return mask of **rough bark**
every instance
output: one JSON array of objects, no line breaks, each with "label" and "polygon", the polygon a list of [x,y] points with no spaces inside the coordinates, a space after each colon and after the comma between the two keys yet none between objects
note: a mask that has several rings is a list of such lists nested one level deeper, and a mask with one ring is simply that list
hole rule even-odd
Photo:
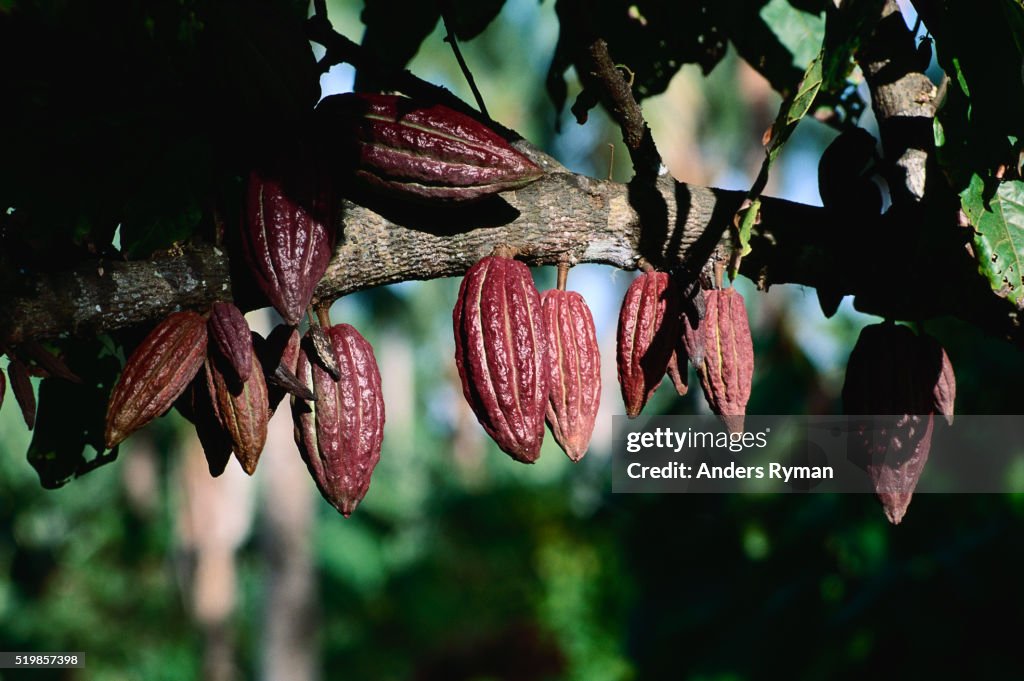
[{"label": "rough bark", "polygon": [[[374,197],[357,197],[360,203],[345,201],[341,236],[330,266],[315,295],[328,300],[355,291],[393,283],[459,275],[498,244],[518,245],[525,261],[532,265],[553,264],[567,254],[575,263],[600,263],[633,270],[641,255],[662,268],[685,262],[700,263],[730,248],[727,227],[743,198],[743,193],[680,183],[663,176],[655,185],[614,183],[571,174],[539,153],[531,152],[550,172],[535,184],[465,208],[405,206]],[[199,244],[182,253],[146,261],[92,261],[67,272],[27,275],[0,292],[0,343],[14,345],[27,340],[106,332],[158,319],[179,308],[204,309],[214,301],[235,298],[245,310],[264,305],[244,279],[244,270],[235,270],[234,289],[227,255],[221,248]],[[763,287],[781,282],[817,286],[824,283],[845,293],[876,292],[889,265],[852,267],[844,264],[854,254],[874,252],[870,240],[882,225],[866,226],[862,232],[826,228],[838,219],[829,210],[765,197],[760,222],[752,236],[753,252],[743,260],[741,272]],[[907,301],[876,295],[865,311],[912,320],[951,313],[1019,343],[1021,335],[1015,309],[995,297],[971,269],[953,272],[929,259],[916,259],[903,270],[902,277],[930,281],[934,295]]]}]

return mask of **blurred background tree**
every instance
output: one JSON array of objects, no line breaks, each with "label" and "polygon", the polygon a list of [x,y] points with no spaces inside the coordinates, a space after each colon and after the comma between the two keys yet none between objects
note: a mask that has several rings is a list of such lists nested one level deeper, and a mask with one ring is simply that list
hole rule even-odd
[{"label": "blurred background tree", "polygon": [[[916,501],[908,523],[890,529],[871,496],[651,496],[610,494],[611,415],[622,412],[612,361],[618,304],[631,276],[607,266],[574,267],[569,286],[584,293],[594,311],[604,360],[603,401],[591,452],[574,467],[548,438],[537,466],[519,466],[496,450],[463,402],[454,366],[450,319],[458,281],[409,282],[345,296],[331,314],[362,329],[380,357],[388,415],[382,458],[366,500],[347,522],[318,497],[292,442],[287,412],[276,415],[259,471],[249,480],[232,464],[222,478],[210,479],[195,436],[175,412],[128,441],[115,464],[45,492],[24,457],[31,439],[10,399],[0,413],[0,650],[86,652],[87,669],[35,673],[39,679],[577,679],[591,681],[638,679],[860,678],[879,671],[904,677],[1013,676],[1024,595],[1019,578],[1024,505],[1013,496],[930,496]],[[307,3],[279,1],[254,9],[241,2],[22,3],[0,2],[0,82],[5,83],[1,184],[4,285],[14,272],[58,270],[98,253],[146,258],[205,230],[208,196],[231,191],[233,170],[246,165],[265,126],[298,118],[295,110],[316,101],[314,57],[272,37],[300,27]],[[764,159],[762,136],[822,42],[824,2],[722,3],[641,3],[629,7],[634,24],[669,29],[684,20],[709,41],[694,54],[681,42],[641,44],[627,36],[637,58],[674,64],[636,87],[664,163],[680,181],[741,190],[750,188]],[[580,174],[626,182],[633,174],[618,126],[598,107],[580,127],[568,108],[582,89],[563,47],[565,2],[450,2],[463,52],[492,116]],[[860,328],[878,319],[854,311],[849,298],[827,322],[811,289],[781,285],[759,295],[745,278],[737,284],[749,301],[757,361],[750,413],[837,413],[845,359]],[[335,0],[327,6],[336,31],[362,41],[368,52],[475,101],[446,41],[439,3]],[[1024,363],[1018,350],[962,321],[944,318],[927,324],[955,362],[961,413],[1024,413],[1018,382]],[[765,193],[817,206],[816,161],[837,130],[809,116],[794,132],[772,173]],[[647,409],[668,413],[707,412],[697,390],[680,399],[663,387]],[[320,77],[320,95],[350,90],[357,82],[353,68],[340,64]],[[918,23],[915,7],[901,3],[902,20],[922,37],[932,27]],[[249,323],[265,332],[274,321],[264,312],[252,312]],[[552,286],[554,271],[536,270],[539,288]],[[939,85],[944,74],[933,57],[926,72]],[[1005,71],[1017,73],[1010,110],[1019,90],[1019,57]],[[859,124],[878,135],[869,107]],[[756,45],[771,59],[750,66]],[[990,613],[998,607],[1010,624],[997,626]]]}]

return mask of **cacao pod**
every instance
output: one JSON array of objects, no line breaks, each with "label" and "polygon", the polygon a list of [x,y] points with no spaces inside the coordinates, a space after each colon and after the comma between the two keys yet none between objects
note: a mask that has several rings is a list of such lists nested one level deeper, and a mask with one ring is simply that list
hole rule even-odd
[{"label": "cacao pod", "polygon": [[752,339],[743,297],[734,288],[709,290],[705,292],[705,315],[701,323],[704,347],[704,360],[698,373],[705,396],[712,411],[721,416],[729,432],[742,432],[746,407],[751,393],[754,359]]},{"label": "cacao pod", "polygon": [[187,388],[202,366],[207,349],[207,321],[205,317],[189,310],[171,314],[154,328],[130,356],[111,394],[106,417],[105,440],[107,448],[112,448],[155,418],[167,411]]},{"label": "cacao pod", "polygon": [[600,358],[593,318],[584,298],[577,292],[554,289],[545,292],[541,300],[547,339],[549,375],[549,395],[546,412],[547,422],[554,438],[573,462],[578,462],[586,452],[592,435],[600,402],[601,386]]},{"label": "cacao pod", "polygon": [[844,412],[855,417],[851,422],[848,443],[851,459],[866,469],[887,516],[893,524],[901,523],[929,454],[933,428],[933,414],[937,411],[952,419],[955,381],[948,357],[936,340],[924,335],[918,336],[910,328],[888,322],[863,327],[849,359],[842,393]]},{"label": "cacao pod", "polygon": [[12,357],[8,366],[8,372],[12,391],[22,413],[23,420],[30,431],[34,428],[36,416],[36,400],[27,365]]},{"label": "cacao pod", "polygon": [[540,455],[548,396],[548,358],[540,298],[528,267],[523,263],[502,256],[487,256],[472,266],[465,274],[453,313],[456,362],[465,397],[481,425],[502,450],[521,463],[533,463]]},{"label": "cacao pod", "polygon": [[226,374],[222,359],[215,356],[208,357],[206,363],[207,389],[211,397],[215,415],[230,439],[233,451],[244,471],[250,476],[254,474],[261,453],[266,442],[269,411],[267,388],[262,370],[255,355],[250,355],[251,368],[249,380],[241,382]]},{"label": "cacao pod", "polygon": [[465,201],[479,199],[498,192],[524,186],[542,176],[542,170],[495,132],[471,117],[439,104],[430,104],[394,95],[351,93],[325,97],[317,107],[316,112],[327,139],[337,139],[340,146],[334,153],[353,167],[356,176],[372,188],[385,194],[409,200],[430,201]]},{"label": "cacao pod", "polygon": [[315,170],[302,169],[285,174],[284,179],[269,171],[255,170],[250,173],[247,192],[247,221],[242,236],[243,251],[254,279],[267,298],[288,324],[297,326],[311,300],[315,287],[326,271],[333,251],[335,228],[331,191]]},{"label": "cacao pod", "polygon": [[311,357],[312,349],[307,341],[298,357],[297,370],[299,378],[315,396],[315,402],[307,402],[293,397],[292,404],[296,443],[323,497],[343,515],[348,518],[367,493],[373,471],[380,458],[385,417],[379,370],[371,346],[355,328],[345,323],[329,327],[326,332],[336,353],[341,379],[336,380]]},{"label": "cacao pod", "polygon": [[213,345],[227,363],[236,379],[243,382],[250,378],[252,366],[253,342],[248,324],[240,310],[232,303],[218,302],[213,304],[208,322],[208,333],[214,342]]},{"label": "cacao pod", "polygon": [[620,310],[617,333],[617,371],[627,416],[633,419],[637,416],[658,387],[667,370],[669,361],[678,338],[679,322],[679,303],[677,293],[667,273],[650,271],[641,273],[628,287]]}]

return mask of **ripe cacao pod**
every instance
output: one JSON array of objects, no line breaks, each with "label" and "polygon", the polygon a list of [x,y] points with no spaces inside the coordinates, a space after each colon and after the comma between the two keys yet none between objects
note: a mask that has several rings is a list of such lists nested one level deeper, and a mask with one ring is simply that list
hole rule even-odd
[{"label": "ripe cacao pod", "polygon": [[226,361],[236,379],[243,382],[250,378],[252,366],[253,343],[249,327],[242,313],[234,304],[227,302],[218,302],[213,304],[208,322],[208,334],[214,342],[213,346]]},{"label": "ripe cacao pod", "polygon": [[592,435],[600,402],[601,386],[600,359],[595,327],[590,310],[582,296],[577,292],[554,289],[545,292],[541,299],[544,323],[547,334],[549,377],[549,394],[546,411],[547,423],[555,439],[573,462],[578,462],[586,452]]},{"label": "ripe cacao pod", "polygon": [[465,274],[453,313],[456,362],[465,397],[482,426],[500,448],[516,460],[525,463],[533,463],[540,455],[548,396],[548,355],[540,298],[529,269],[525,264],[506,257],[487,256],[472,266]]},{"label": "ripe cacao pod", "polygon": [[247,220],[242,236],[243,251],[254,279],[267,298],[289,325],[298,325],[311,300],[315,287],[326,271],[333,251],[335,228],[331,189],[316,170],[301,168],[293,171],[279,171],[255,170],[250,173],[247,191]]},{"label": "ripe cacao pod", "polygon": [[293,397],[292,404],[296,443],[323,497],[343,515],[348,518],[367,493],[373,471],[380,458],[385,415],[379,370],[371,346],[355,328],[346,323],[329,327],[326,332],[336,353],[341,379],[336,380],[310,356],[313,351],[307,340],[298,358],[297,369],[299,378],[315,396],[315,401],[309,402]]},{"label": "ripe cacao pod", "polygon": [[743,297],[734,288],[709,290],[705,292],[705,315],[701,322],[704,347],[704,359],[698,373],[705,396],[712,411],[721,416],[729,432],[742,432],[746,407],[751,393],[754,358],[752,339]]},{"label": "ripe cacao pod", "polygon": [[232,442],[232,450],[247,475],[253,475],[266,441],[269,416],[269,406],[266,382],[258,360],[254,355],[250,356],[251,368],[249,380],[243,382],[235,380],[233,376],[227,375],[230,370],[225,367],[226,362],[215,355],[207,357],[206,366],[207,389],[212,399],[215,415]]},{"label": "ripe cacao pod", "polygon": [[184,417],[194,425],[212,477],[217,477],[223,473],[231,457],[232,449],[231,438],[218,420],[208,387],[205,369],[201,375],[197,375],[183,394],[176,400],[175,406]]},{"label": "ripe cacao pod", "polygon": [[19,406],[24,421],[29,430],[33,429],[35,424],[37,404],[28,368],[24,363],[17,359],[12,357],[8,366],[8,372],[12,391]]},{"label": "ripe cacao pod", "polygon": [[679,335],[679,306],[678,295],[667,273],[651,271],[642,273],[629,285],[620,310],[617,333],[617,370],[627,417],[636,418],[661,383]]},{"label": "ripe cacao pod", "polygon": [[543,171],[496,133],[471,117],[439,104],[430,104],[394,95],[350,93],[325,97],[315,109],[325,138],[338,140],[334,153],[355,170],[355,176],[377,191],[406,200],[431,201],[467,201],[523,186],[541,177]]},{"label": "ripe cacao pod", "polygon": [[207,321],[205,317],[189,310],[171,314],[154,328],[130,356],[118,381],[112,390],[106,417],[105,440],[107,448],[112,448],[153,419],[167,411],[187,388],[202,366],[207,350]]},{"label": "ripe cacao pod", "polygon": [[936,411],[952,419],[955,380],[948,357],[936,340],[924,335],[918,336],[910,328],[888,322],[864,327],[849,358],[842,394],[844,412],[852,417],[848,443],[851,459],[867,471],[890,522],[897,525],[904,516],[929,454]]}]

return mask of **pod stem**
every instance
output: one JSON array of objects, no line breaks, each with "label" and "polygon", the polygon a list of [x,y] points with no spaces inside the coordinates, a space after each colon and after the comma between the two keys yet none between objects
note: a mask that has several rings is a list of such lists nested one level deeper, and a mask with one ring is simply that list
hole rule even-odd
[{"label": "pod stem", "polygon": [[567,278],[570,267],[569,263],[565,261],[560,261],[557,265],[557,289],[561,291],[566,291],[566,286]]}]

